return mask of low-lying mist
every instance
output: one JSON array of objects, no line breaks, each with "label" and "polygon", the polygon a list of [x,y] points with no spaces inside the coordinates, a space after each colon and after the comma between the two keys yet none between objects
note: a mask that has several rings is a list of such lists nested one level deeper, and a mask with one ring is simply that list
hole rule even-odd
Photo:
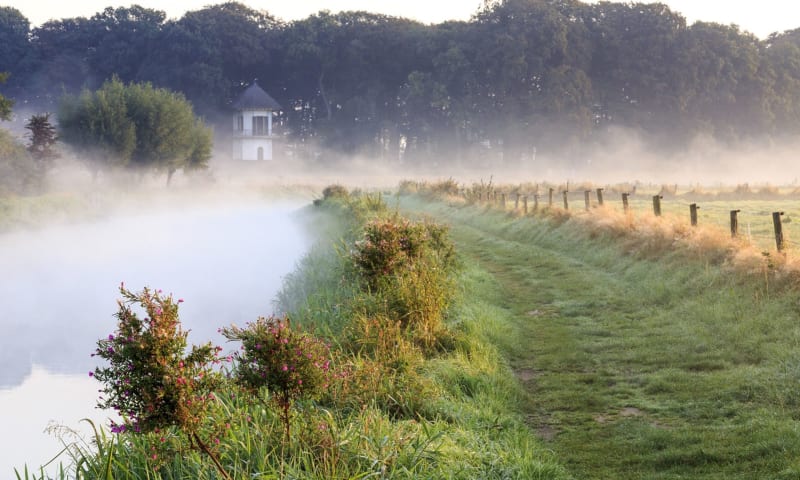
[{"label": "low-lying mist", "polygon": [[137,291],[146,286],[163,290],[185,300],[181,307],[181,318],[192,342],[220,341],[216,328],[235,322],[240,324],[272,312],[271,302],[280,285],[282,276],[288,273],[306,250],[309,240],[293,214],[301,202],[266,204],[263,200],[250,203],[226,202],[220,205],[183,206],[177,209],[148,207],[101,220],[90,220],[0,235],[0,263],[4,277],[0,287],[0,321],[4,333],[0,338],[0,389],[20,384],[35,364],[57,373],[84,373],[93,368],[95,362],[89,356],[96,340],[112,331],[116,324],[114,316],[120,282]]},{"label": "low-lying mist", "polygon": [[689,185],[735,185],[744,183],[783,185],[795,183],[800,177],[800,167],[796,152],[800,151],[800,138],[760,138],[723,142],[707,136],[697,136],[690,140],[661,141],[662,148],[657,148],[637,131],[614,127],[590,145],[566,146],[560,149],[538,150],[534,149],[503,155],[500,147],[465,153],[452,149],[415,156],[411,152],[403,158],[377,157],[369,153],[345,154],[327,151],[323,148],[314,149],[313,159],[293,158],[272,163],[218,161],[211,166],[215,177],[227,181],[256,175],[286,184],[313,184],[320,187],[333,182],[362,189],[395,187],[402,180],[432,180],[452,177],[461,184],[492,180],[496,183],[551,182],[591,182],[599,185],[632,182]]}]

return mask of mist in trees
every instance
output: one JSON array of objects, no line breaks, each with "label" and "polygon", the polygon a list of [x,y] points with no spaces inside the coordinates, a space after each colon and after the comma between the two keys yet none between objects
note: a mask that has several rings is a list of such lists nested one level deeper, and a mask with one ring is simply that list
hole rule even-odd
[{"label": "mist in trees", "polygon": [[[223,131],[229,130],[229,104],[254,77],[284,108],[280,132],[301,152],[319,151],[360,154],[376,162],[449,163],[461,165],[534,163],[538,153],[556,152],[568,164],[602,143],[618,127],[636,131],[653,150],[678,151],[699,135],[730,143],[761,137],[780,139],[800,132],[800,28],[761,39],[734,26],[698,22],[689,26],[683,16],[662,4],[600,2],[589,4],[576,0],[496,0],[486,2],[470,21],[425,25],[411,20],[364,12],[319,13],[290,23],[234,2],[209,6],[169,21],[163,12],[142,7],[108,8],[92,16],[50,21],[35,28],[14,8],[0,7],[0,71],[12,72],[2,92],[12,99],[52,110],[65,91],[80,98],[82,89],[98,90],[115,75],[121,83],[151,82],[153,86],[181,92],[200,115]],[[141,151],[134,152],[132,127],[120,119],[110,119],[115,128],[90,140],[65,129],[64,138],[74,142],[93,142],[123,163],[143,163]],[[108,90],[109,102],[120,101]]]},{"label": "mist in trees", "polygon": [[58,114],[63,141],[79,149],[95,174],[104,169],[122,167],[138,172],[156,171],[166,173],[168,185],[175,171],[205,168],[211,152],[211,131],[200,119],[195,117],[191,104],[180,94],[145,83],[123,84],[116,76],[94,91],[85,90],[78,96],[67,96],[62,99]]}]

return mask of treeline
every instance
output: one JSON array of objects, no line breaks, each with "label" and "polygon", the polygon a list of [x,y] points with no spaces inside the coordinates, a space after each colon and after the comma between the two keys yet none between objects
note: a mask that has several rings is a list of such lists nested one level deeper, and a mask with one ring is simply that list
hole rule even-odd
[{"label": "treeline", "polygon": [[164,12],[140,7],[109,8],[89,18],[56,19],[31,30],[29,21],[14,8],[0,7],[0,70],[12,73],[2,92],[13,99],[52,110],[63,93],[97,88],[114,75],[124,82],[139,81],[182,92],[206,118],[228,129],[227,105],[254,77],[284,107],[283,130],[290,142],[391,160],[425,161],[439,157],[469,161],[490,156],[510,164],[532,160],[537,152],[570,151],[577,155],[581,146],[600,144],[610,127],[634,128],[655,147],[678,148],[699,133],[729,142],[760,136],[781,137],[800,133],[800,29],[776,34],[762,40],[733,26],[699,22],[688,26],[685,17],[662,4],[600,2],[590,5],[577,0],[490,0],[468,21],[427,25],[406,19],[364,12],[320,13],[290,23],[234,2],[209,6],[169,21]]}]

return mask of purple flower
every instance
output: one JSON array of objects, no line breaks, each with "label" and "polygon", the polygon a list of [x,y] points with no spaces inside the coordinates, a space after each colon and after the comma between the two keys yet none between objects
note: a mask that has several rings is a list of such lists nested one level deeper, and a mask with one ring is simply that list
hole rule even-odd
[{"label": "purple flower", "polygon": [[111,341],[115,340],[114,339],[114,338],[113,334],[109,334],[108,336],[108,340]]},{"label": "purple flower", "polygon": [[125,430],[125,425],[121,425],[113,424],[111,426],[111,432],[114,433],[123,433]]},{"label": "purple flower", "polygon": [[89,371],[88,374],[91,378],[92,377],[94,376],[94,372],[93,371]]}]

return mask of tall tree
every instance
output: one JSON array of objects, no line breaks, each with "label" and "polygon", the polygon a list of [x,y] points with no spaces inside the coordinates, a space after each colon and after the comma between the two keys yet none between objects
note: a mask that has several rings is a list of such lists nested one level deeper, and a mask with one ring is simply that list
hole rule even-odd
[{"label": "tall tree", "polygon": [[165,89],[155,88],[150,83],[125,85],[118,78],[106,82],[97,92],[84,91],[80,97],[65,97],[59,112],[59,121],[64,141],[92,154],[95,160],[94,173],[101,167],[115,166],[124,167],[137,172],[154,171],[166,174],[168,184],[176,170],[183,168],[202,168],[208,158],[211,133],[194,114],[191,106],[182,95]]},{"label": "tall tree", "polygon": [[0,72],[5,71],[19,71],[18,64],[26,54],[28,52],[30,23],[26,17],[17,9],[10,7],[4,7],[0,6]]},{"label": "tall tree", "polygon": [[138,78],[174,90],[183,92],[204,114],[212,114],[226,106],[238,88],[258,77],[264,85],[272,84],[277,73],[276,63],[273,59],[275,49],[275,32],[281,28],[281,22],[265,12],[256,11],[238,2],[228,2],[188,12],[180,19],[166,24],[158,40],[159,48],[154,50],[142,67]]},{"label": "tall tree", "polygon": [[58,139],[57,133],[55,128],[50,121],[50,113],[36,114],[31,116],[24,127],[29,130],[28,137],[30,141],[27,148],[32,158],[39,164],[44,164],[58,157],[58,154],[52,149]]},{"label": "tall tree", "polygon": [[109,7],[89,19],[87,27],[92,34],[93,44],[87,53],[87,62],[93,76],[102,81],[115,76],[126,82],[137,80],[144,61],[158,45],[157,43],[166,18],[166,12],[147,8],[136,5],[127,8],[121,7],[115,8]]}]

